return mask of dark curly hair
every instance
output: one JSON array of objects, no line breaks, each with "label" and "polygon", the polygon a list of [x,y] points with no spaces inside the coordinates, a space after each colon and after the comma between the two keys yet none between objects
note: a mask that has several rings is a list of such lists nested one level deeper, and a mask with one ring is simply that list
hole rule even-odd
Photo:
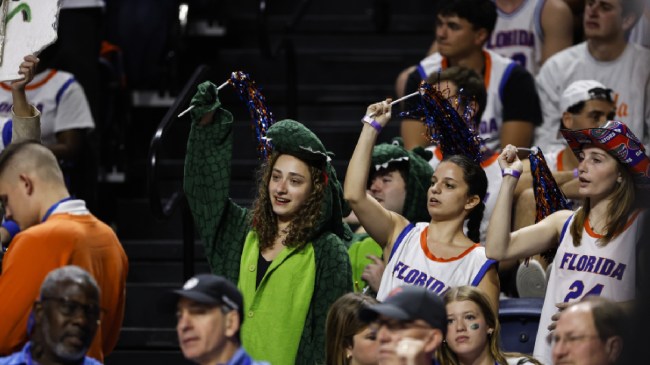
[{"label": "dark curly hair", "polygon": [[[294,216],[301,218],[292,220],[288,227],[289,231],[283,243],[288,247],[296,247],[300,248],[312,240],[321,215],[321,208],[325,193],[325,175],[324,170],[307,164],[311,177],[311,191],[306,200]],[[252,209],[252,226],[258,234],[260,251],[273,246],[278,234],[278,223],[277,216],[273,211],[268,188],[274,165],[281,154],[274,152],[258,171],[258,194]]]}]

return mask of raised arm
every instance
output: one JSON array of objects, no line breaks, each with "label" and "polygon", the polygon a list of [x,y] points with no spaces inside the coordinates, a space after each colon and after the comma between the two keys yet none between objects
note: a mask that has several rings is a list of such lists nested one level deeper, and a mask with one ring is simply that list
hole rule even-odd
[{"label": "raised arm", "polygon": [[541,17],[541,23],[544,39],[542,43],[542,51],[541,64],[556,53],[573,45],[573,15],[569,6],[564,0],[547,0],[543,7]]},{"label": "raised arm", "polygon": [[[517,184],[517,178],[511,174],[506,173],[503,178],[501,186],[493,212],[489,222],[485,247],[487,257],[496,260],[518,259],[528,257],[546,250],[558,242],[563,224],[570,215],[572,211],[557,211],[538,223],[521,229],[511,234],[512,210],[514,191]],[[499,164],[502,170],[509,169],[518,172],[522,172],[522,164],[517,155],[516,147],[508,144],[499,157]]]},{"label": "raised arm", "polygon": [[373,104],[368,107],[366,114],[366,118],[374,119],[375,127],[369,123],[363,123],[362,130],[347,169],[344,186],[344,196],[368,234],[383,247],[392,243],[399,233],[408,223],[405,218],[384,208],[366,192],[366,185],[368,181],[372,151],[380,129],[384,127],[390,119],[391,111],[390,100],[379,103]]},{"label": "raised arm", "polygon": [[33,80],[39,60],[36,56],[32,55],[24,56],[24,61],[20,64],[18,73],[24,75],[23,79],[12,81],[11,88],[13,102],[12,115],[12,142],[18,142],[31,139],[40,140],[41,135],[40,124],[40,113],[34,106],[30,105],[27,99],[25,89],[26,85]]},{"label": "raised arm", "polygon": [[232,155],[232,114],[223,108],[218,100],[216,86],[207,82],[200,85],[191,103],[194,107],[191,111],[192,123],[185,162],[184,181],[184,190],[198,230],[202,237],[206,248],[206,256],[214,273],[225,275],[236,281],[239,262],[231,263],[226,259],[240,256],[245,237],[250,228],[246,209],[239,207],[229,199],[230,173],[230,162]]}]

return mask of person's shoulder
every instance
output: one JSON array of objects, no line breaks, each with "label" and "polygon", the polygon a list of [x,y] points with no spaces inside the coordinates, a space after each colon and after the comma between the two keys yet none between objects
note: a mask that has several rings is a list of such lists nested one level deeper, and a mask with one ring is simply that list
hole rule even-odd
[{"label": "person's shoulder", "polygon": [[1,357],[0,358],[0,365],[23,365],[27,364],[22,350],[21,350],[7,356]]},{"label": "person's shoulder", "polygon": [[101,365],[102,363],[95,359],[87,356],[85,357],[84,358],[83,365]]},{"label": "person's shoulder", "polygon": [[542,70],[547,65],[561,65],[566,62],[571,60],[576,61],[584,60],[587,55],[587,47],[586,42],[582,42],[575,45],[566,48],[556,53],[547,59],[542,66]]}]

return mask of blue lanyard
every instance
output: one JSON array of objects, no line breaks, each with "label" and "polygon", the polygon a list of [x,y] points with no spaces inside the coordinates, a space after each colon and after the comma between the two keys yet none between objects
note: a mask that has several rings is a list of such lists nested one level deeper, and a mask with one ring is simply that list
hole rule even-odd
[{"label": "blue lanyard", "polygon": [[32,361],[31,352],[31,342],[25,346],[24,352],[25,360],[27,364],[28,365],[32,365],[35,363]]},{"label": "blue lanyard", "polygon": [[46,212],[41,222],[45,222],[56,208],[62,203],[64,202],[72,199],[72,197],[68,197],[59,201],[50,207]]}]

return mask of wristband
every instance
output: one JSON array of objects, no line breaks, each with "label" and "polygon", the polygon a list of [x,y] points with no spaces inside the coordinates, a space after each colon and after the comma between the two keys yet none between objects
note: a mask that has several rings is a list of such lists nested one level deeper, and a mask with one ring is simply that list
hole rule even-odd
[{"label": "wristband", "polygon": [[362,122],[367,123],[373,127],[378,133],[381,132],[382,128],[382,126],[375,120],[370,117],[370,116],[367,115],[362,118]]},{"label": "wristband", "polygon": [[510,175],[518,179],[521,175],[521,172],[513,169],[511,168],[506,168],[502,170],[502,176],[509,175]]},{"label": "wristband", "polygon": [[573,170],[573,174],[574,178],[580,177],[579,176],[579,172],[578,168],[574,168]]}]

